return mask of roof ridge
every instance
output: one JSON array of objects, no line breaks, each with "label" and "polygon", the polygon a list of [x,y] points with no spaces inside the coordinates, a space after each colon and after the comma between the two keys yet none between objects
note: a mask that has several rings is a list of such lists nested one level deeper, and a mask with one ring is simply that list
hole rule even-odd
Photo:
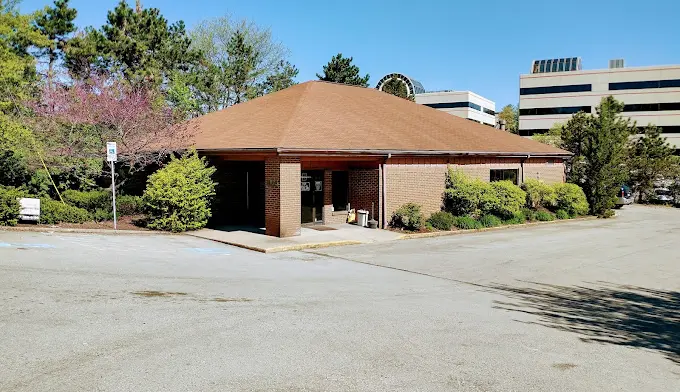
[{"label": "roof ridge", "polygon": [[[304,86],[304,90],[298,95],[298,99],[296,104],[294,108],[286,121],[285,125],[283,130],[282,139],[285,139],[292,127],[293,120],[296,116],[300,110],[303,102],[307,96],[310,88],[315,81],[310,81],[299,84]],[[283,146],[284,140],[279,140],[279,145]]]}]

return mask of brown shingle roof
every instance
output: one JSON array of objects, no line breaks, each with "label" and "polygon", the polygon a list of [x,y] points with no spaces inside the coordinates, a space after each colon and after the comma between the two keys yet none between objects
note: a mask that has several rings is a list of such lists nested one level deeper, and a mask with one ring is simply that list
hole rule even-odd
[{"label": "brown shingle roof", "polygon": [[485,153],[568,155],[568,152],[405,100],[374,89],[357,87],[317,81],[311,81],[241,104],[191,120],[190,125],[195,130],[194,145],[200,150],[243,149],[273,149],[323,151],[359,151]]}]

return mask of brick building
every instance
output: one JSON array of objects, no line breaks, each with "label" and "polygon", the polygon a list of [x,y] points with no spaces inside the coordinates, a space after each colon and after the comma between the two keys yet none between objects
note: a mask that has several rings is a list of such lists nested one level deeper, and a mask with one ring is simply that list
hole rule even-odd
[{"label": "brick building", "polygon": [[218,224],[265,226],[267,235],[286,237],[299,234],[302,224],[345,222],[347,208],[372,210],[375,218],[383,228],[395,210],[407,201],[421,204],[426,214],[440,210],[447,168],[453,167],[486,181],[509,179],[518,183],[532,177],[551,182],[564,182],[564,160],[570,156],[568,152],[442,112],[372,89],[315,81],[305,83],[192,120],[188,124],[195,131],[192,142],[198,151],[209,158],[217,169],[218,194],[213,216]]}]

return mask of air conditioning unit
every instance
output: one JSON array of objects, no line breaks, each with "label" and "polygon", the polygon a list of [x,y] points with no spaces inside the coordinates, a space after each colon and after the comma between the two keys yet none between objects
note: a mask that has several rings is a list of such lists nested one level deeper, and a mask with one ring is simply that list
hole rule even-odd
[{"label": "air conditioning unit", "polygon": [[620,68],[624,68],[624,59],[611,59],[613,60],[609,60],[609,68],[611,69]]}]

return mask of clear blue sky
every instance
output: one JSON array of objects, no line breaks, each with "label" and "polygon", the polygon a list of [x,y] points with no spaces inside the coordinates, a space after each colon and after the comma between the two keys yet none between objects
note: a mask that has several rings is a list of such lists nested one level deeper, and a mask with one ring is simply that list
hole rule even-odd
[{"label": "clear blue sky", "polygon": [[[467,1],[459,0],[396,0],[292,1],[270,0],[143,0],[144,7],[157,7],[169,21],[184,20],[189,28],[202,19],[228,14],[236,18],[246,18],[271,29],[274,36],[291,50],[291,60],[300,70],[298,81],[310,80],[333,55],[339,52],[352,57],[362,72],[370,74],[372,87],[385,73],[400,72],[419,80],[427,90],[453,89],[473,91],[495,101],[498,109],[508,103],[517,104],[519,74],[528,72],[533,59],[582,56],[584,69],[607,68],[609,58],[625,58],[627,66],[680,64],[680,0],[570,0],[566,1],[506,0]],[[80,27],[103,25],[107,11],[115,6],[118,0],[72,0],[71,4],[79,10],[77,22]],[[23,0],[22,11],[31,11],[52,3],[50,0]]]}]

